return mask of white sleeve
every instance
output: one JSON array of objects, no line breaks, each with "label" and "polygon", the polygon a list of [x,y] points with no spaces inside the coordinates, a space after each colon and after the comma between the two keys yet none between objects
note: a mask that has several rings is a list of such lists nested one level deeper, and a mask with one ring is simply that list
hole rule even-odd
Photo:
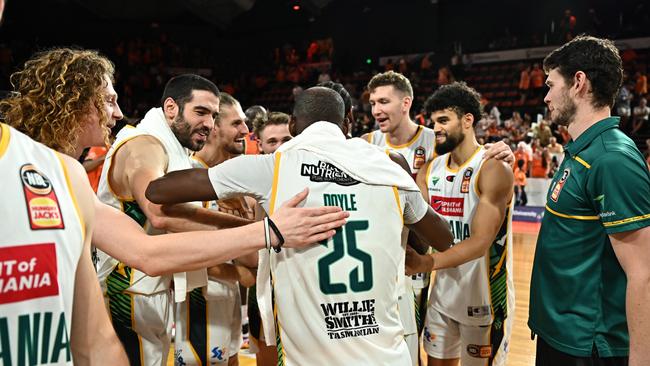
[{"label": "white sleeve", "polygon": [[208,175],[211,183],[216,194],[219,199],[225,199],[237,196],[246,195],[254,197],[261,204],[269,200],[271,192],[274,173],[274,165],[275,157],[272,153],[268,155],[243,155],[226,161],[218,165],[208,169]]},{"label": "white sleeve", "polygon": [[404,191],[400,190],[399,192],[402,199],[404,203],[404,224],[412,224],[416,223],[422,219],[426,213],[428,209],[428,204],[424,199],[419,191]]}]

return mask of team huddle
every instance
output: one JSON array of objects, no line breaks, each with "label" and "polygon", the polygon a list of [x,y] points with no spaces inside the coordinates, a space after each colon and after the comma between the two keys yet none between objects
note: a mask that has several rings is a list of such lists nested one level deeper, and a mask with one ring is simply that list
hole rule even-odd
[{"label": "team huddle", "polygon": [[97,52],[60,48],[37,54],[12,78],[17,94],[0,103],[3,119],[0,137],[0,169],[5,173],[0,186],[7,197],[1,206],[3,238],[0,243],[0,357],[5,365],[48,364],[166,365],[171,351],[177,365],[238,365],[242,322],[240,284],[248,287],[252,342],[258,353],[258,364],[299,365],[420,365],[422,344],[431,365],[505,365],[515,308],[512,261],[513,153],[503,141],[487,147],[478,143],[473,129],[481,117],[480,94],[462,82],[442,86],[427,99],[424,109],[435,125],[434,130],[414,123],[409,116],[414,93],[407,77],[391,71],[375,75],[368,83],[372,113],[380,128],[362,138],[348,138],[351,118],[350,96],[340,84],[330,83],[306,89],[296,97],[291,116],[272,112],[254,128],[261,154],[244,154],[251,143],[246,113],[238,101],[201,75],[185,74],[170,78],[162,92],[161,105],[150,110],[138,125],[121,128],[108,149],[95,196],[77,159],[85,147],[107,144],[111,128],[122,116],[113,86],[113,64]]}]

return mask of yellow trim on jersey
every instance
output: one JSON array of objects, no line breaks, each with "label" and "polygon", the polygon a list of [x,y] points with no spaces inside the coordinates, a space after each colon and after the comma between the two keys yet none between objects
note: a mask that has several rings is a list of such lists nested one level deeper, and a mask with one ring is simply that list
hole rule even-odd
[{"label": "yellow trim on jersey", "polygon": [[401,207],[401,201],[399,195],[398,190],[396,186],[393,186],[392,188],[393,190],[397,206],[397,209],[401,219],[402,225],[403,226],[404,226],[404,222],[403,211]]},{"label": "yellow trim on jersey", "polygon": [[[428,194],[429,187],[430,189],[429,184],[431,172],[433,168],[434,162],[432,159],[431,161],[427,162],[426,172],[425,175],[425,186],[427,190],[427,192],[423,192],[427,195],[425,196],[429,197],[429,192]],[[431,198],[427,198],[427,201],[430,201],[430,199]],[[426,202],[429,203],[430,205],[430,202]]]},{"label": "yellow trim on jersey", "polygon": [[[137,137],[146,135],[136,135],[126,138],[116,145],[110,157],[111,161],[110,166],[107,173],[106,182],[108,188],[112,195],[119,201],[135,201],[135,197],[125,197],[121,196],[116,193],[111,185],[110,180],[111,175],[114,168],[114,163],[113,158],[120,148],[126,143],[132,140]],[[134,127],[127,127],[130,128],[136,128]]]},{"label": "yellow trim on jersey", "polygon": [[480,199],[481,193],[479,187],[479,183],[480,173],[482,169],[484,164],[482,163],[480,164],[475,176],[475,181],[474,188],[475,192]]},{"label": "yellow trim on jersey", "polygon": [[578,156],[574,156],[573,159],[577,161],[588,169],[592,168],[590,167],[592,166]]},{"label": "yellow trim on jersey", "polygon": [[274,172],[273,179],[272,188],[269,207],[269,216],[273,214],[275,207],[275,203],[277,195],[278,184],[279,176],[279,172],[281,156],[281,152],[275,152]]},{"label": "yellow trim on jersey", "polygon": [[370,144],[372,144],[374,131],[372,131],[368,133],[366,139]]},{"label": "yellow trim on jersey", "polygon": [[424,130],[423,126],[418,126],[418,130],[414,136],[411,140],[404,144],[398,145],[392,145],[389,140],[386,133],[384,133],[384,137],[387,145],[388,146],[394,149],[399,149],[408,147],[415,143],[415,142],[420,136]]},{"label": "yellow trim on jersey", "polygon": [[[206,352],[206,362],[210,364],[211,355],[210,334],[210,327],[209,306],[209,302],[206,298],[205,301],[205,315],[206,319],[205,323],[206,333],[206,347],[204,351]],[[233,350],[229,350],[230,353]],[[229,355],[227,355],[228,357],[229,359]]]},{"label": "yellow trim on jersey", "polygon": [[[186,314],[186,337],[187,341],[185,342],[192,354],[198,365],[201,366],[201,360],[196,351],[190,339],[190,327],[191,329],[190,322],[190,301],[189,295],[185,303],[181,306],[185,306]],[[210,360],[209,356],[207,359]],[[209,338],[205,340],[207,341]],[[207,300],[206,303],[207,305]]]},{"label": "yellow trim on jersey", "polygon": [[0,129],[2,134],[0,137],[0,158],[3,156],[7,149],[9,144],[10,138],[10,130],[9,126],[3,123],[0,123]]},{"label": "yellow trim on jersey", "polygon": [[199,156],[195,154],[190,157],[198,162],[206,168],[206,169],[209,168],[208,164],[202,159]]},{"label": "yellow trim on jersey", "polygon": [[56,155],[62,168],[68,190],[76,212],[79,223],[81,227],[82,237],[82,244],[85,240],[86,230],[85,220],[84,222],[83,216],[77,201],[76,195],[70,180],[67,168],[60,153],[55,152],[55,156]]},{"label": "yellow trim on jersey", "polygon": [[604,221],[603,226],[608,227],[616,226],[624,224],[626,224],[650,218],[650,214],[644,214],[646,215],[642,215],[611,222],[605,222]]},{"label": "yellow trim on jersey", "polygon": [[547,204],[546,207],[545,205],[546,210],[555,215],[560,217],[565,218],[580,220],[586,220],[584,221],[591,220],[597,220],[601,219],[597,216],[588,216],[574,215],[570,215],[562,213],[560,213],[551,209]]},{"label": "yellow trim on jersey", "polygon": [[472,155],[462,164],[456,168],[454,169],[449,167],[449,163],[451,159],[451,153],[449,154],[445,167],[448,171],[452,173],[456,173],[468,165],[483,147],[484,146],[480,145],[478,147]]}]

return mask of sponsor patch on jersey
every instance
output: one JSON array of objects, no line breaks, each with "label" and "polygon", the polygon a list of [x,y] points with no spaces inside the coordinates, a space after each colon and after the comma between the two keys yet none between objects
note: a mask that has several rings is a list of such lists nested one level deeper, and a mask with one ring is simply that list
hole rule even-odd
[{"label": "sponsor patch on jersey", "polygon": [[460,193],[469,193],[470,183],[471,178],[473,173],[473,169],[472,167],[468,167],[464,172],[463,174],[463,178],[460,189]]},{"label": "sponsor patch on jersey", "polygon": [[302,164],[301,169],[301,175],[311,178],[310,181],[319,183],[326,182],[334,183],[343,186],[352,186],[360,183],[360,182],[351,177],[335,166],[326,162],[319,161],[317,165],[309,164]]},{"label": "sponsor patch on jersey", "polygon": [[437,184],[440,179],[440,177],[434,176],[432,176],[431,181],[431,185],[433,186],[437,185]]},{"label": "sponsor patch on jersey", "polygon": [[467,310],[468,312],[468,316],[471,317],[484,317],[489,316],[491,315],[491,311],[490,306],[486,305],[482,306],[468,306]]},{"label": "sponsor patch on jersey", "polygon": [[330,340],[357,337],[363,337],[380,333],[380,329],[375,314],[375,299],[368,299],[357,301],[348,301],[329,303],[321,303],[320,305],[323,315],[323,319],[326,327],[327,335]]},{"label": "sponsor patch on jersey", "polygon": [[20,245],[0,248],[0,304],[11,303],[44,297],[59,295],[56,248],[54,243],[41,243],[43,244]]},{"label": "sponsor patch on jersey", "polygon": [[441,215],[446,216],[464,217],[464,197],[453,197],[431,196],[430,203],[432,207],[435,211]]},{"label": "sponsor patch on jersey", "polygon": [[550,197],[552,201],[557,202],[560,194],[564,185],[570,174],[570,169],[568,168],[563,171],[561,178],[558,180],[553,189]]},{"label": "sponsor patch on jersey", "polygon": [[453,182],[455,177],[454,175],[449,175],[447,176],[446,177],[446,181],[451,182]]},{"label": "sponsor patch on jersey", "polygon": [[467,351],[470,356],[477,358],[488,358],[492,356],[492,346],[490,345],[481,345],[469,344],[467,347]]},{"label": "sponsor patch on jersey", "polygon": [[413,165],[414,170],[420,169],[425,163],[426,159],[426,152],[423,146],[418,146],[415,150],[414,154]]},{"label": "sponsor patch on jersey", "polygon": [[51,182],[44,174],[39,171],[31,164],[25,164],[20,169],[20,175],[23,187],[31,230],[56,229],[64,229],[64,224],[59,203]]}]

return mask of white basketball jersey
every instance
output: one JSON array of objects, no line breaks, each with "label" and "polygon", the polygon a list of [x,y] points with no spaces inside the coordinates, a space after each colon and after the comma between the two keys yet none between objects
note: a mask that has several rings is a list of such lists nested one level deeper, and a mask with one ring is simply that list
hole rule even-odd
[{"label": "white basketball jersey", "polygon": [[[97,267],[98,275],[103,292],[106,293],[108,286],[118,286],[120,291],[127,291],[134,293],[147,295],[169,290],[171,283],[172,275],[151,277],[136,269],[126,266],[114,258],[98,249],[97,253],[98,261]],[[134,197],[122,197],[115,194],[108,180],[108,176],[112,173],[113,156],[125,143],[136,137],[145,134],[138,129],[127,125],[117,134],[116,139],[106,155],[97,193],[99,200],[123,212],[139,224],[150,235],[155,235],[165,233],[153,227],[136,201]]]},{"label": "white basketball jersey", "polygon": [[0,170],[3,176],[0,182],[0,190],[3,195],[0,207],[0,230],[2,234],[0,238],[0,363],[4,365],[72,365],[70,337],[76,270],[83,249],[84,227],[63,161],[57,153],[5,124],[0,124],[2,135],[0,142]]},{"label": "white basketball jersey", "polygon": [[[512,318],[512,312],[514,308],[514,290],[512,266],[512,204],[507,209],[504,220],[495,239],[486,254],[479,258],[456,267],[437,271],[429,302],[436,310],[465,325],[489,325],[496,319]],[[472,219],[479,202],[478,180],[485,150],[481,145],[470,159],[457,169],[448,168],[449,153],[439,157],[432,162],[426,176],[426,181],[430,203],[434,210],[448,220],[456,243],[466,239],[470,236]]]},{"label": "white basketball jersey", "polygon": [[418,129],[414,137],[408,143],[401,145],[393,145],[386,139],[386,134],[377,129],[368,134],[368,141],[372,144],[397,152],[404,156],[410,167],[412,176],[415,178],[420,168],[424,167],[426,163],[435,157],[435,134],[432,129],[422,126],[418,126]]},{"label": "white basketball jersey", "polygon": [[403,280],[404,250],[400,242],[404,206],[398,190],[388,186],[372,186],[359,183],[328,162],[309,152],[297,150],[276,154],[274,182],[268,209],[269,213],[307,186],[310,190],[305,206],[339,205],[350,213],[347,224],[339,230],[333,238],[318,245],[301,250],[283,249],[278,254],[271,250],[270,261],[274,293],[279,362],[288,365],[310,365],[327,364],[350,365],[406,365],[412,363],[405,344],[397,305],[399,282]]}]

